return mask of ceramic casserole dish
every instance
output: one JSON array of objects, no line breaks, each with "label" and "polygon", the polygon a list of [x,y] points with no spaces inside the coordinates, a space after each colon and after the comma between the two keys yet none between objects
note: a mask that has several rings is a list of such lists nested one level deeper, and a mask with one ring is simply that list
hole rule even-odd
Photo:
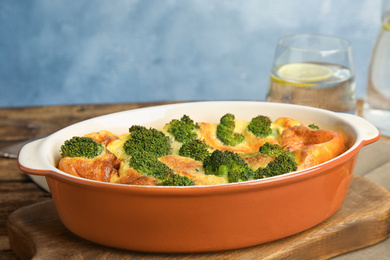
[{"label": "ceramic casserole dish", "polygon": [[[111,114],[87,120],[67,127],[45,138],[31,142],[22,148],[19,155],[18,162],[20,169],[34,178],[45,178],[51,193],[59,216],[64,225],[74,234],[101,245],[128,250],[147,252],[182,253],[218,251],[247,247],[275,240],[292,235],[312,227],[328,218],[340,208],[346,196],[357,157],[361,148],[379,139],[381,135],[376,128],[365,120],[355,115],[336,113],[320,109],[295,105],[248,101],[211,101],[209,102],[194,102],[143,108]],[[59,171],[56,167],[60,157],[59,148],[66,139],[101,130],[108,130],[116,134],[126,133],[131,125],[142,125],[150,127],[160,128],[167,122],[186,113],[196,122],[218,122],[225,113],[233,113],[238,120],[249,120],[256,115],[268,115],[273,121],[280,117],[291,117],[305,124],[313,123],[323,129],[332,129],[342,131],[346,136],[348,150],[343,154],[327,162],[308,169],[274,177],[246,182],[204,186],[178,187],[156,186],[134,186],[99,182],[76,177]]]}]

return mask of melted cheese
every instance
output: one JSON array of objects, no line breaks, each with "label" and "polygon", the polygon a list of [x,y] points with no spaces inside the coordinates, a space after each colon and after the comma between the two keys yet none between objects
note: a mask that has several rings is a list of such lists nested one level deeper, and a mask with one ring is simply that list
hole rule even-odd
[{"label": "melted cheese", "polygon": [[[235,146],[229,146],[222,143],[218,138],[216,134],[218,123],[212,123],[202,122],[198,123],[201,128],[197,131],[198,139],[205,141],[212,149],[227,150],[238,153],[247,163],[252,170],[265,167],[274,157],[258,154],[259,148],[265,143],[278,144],[293,152],[298,164],[298,170],[305,169],[333,158],[346,151],[344,135],[336,131],[322,130],[313,130],[294,119],[282,117],[271,123],[272,134],[265,138],[259,138],[246,129],[250,122],[235,120],[235,132],[242,134],[245,138],[243,142]],[[135,170],[130,165],[130,156],[126,154],[123,146],[130,137],[129,133],[117,136],[107,131],[100,131],[85,135],[105,145],[108,151],[94,159],[76,158],[62,158],[59,165],[60,169],[71,174],[93,179],[99,179],[115,183],[122,183],[142,185],[155,185],[155,178],[143,175]],[[227,177],[211,175],[206,175],[202,163],[193,159],[179,156],[179,150],[182,144],[174,140],[173,136],[164,129],[160,130],[171,139],[172,154],[164,156],[158,159],[178,174],[183,175],[194,181],[195,185],[207,185],[228,183]],[[92,171],[97,171],[94,177]],[[85,165],[89,169],[82,169]]]},{"label": "melted cheese", "polygon": [[190,158],[173,155],[167,155],[158,159],[161,161],[169,167],[169,168],[174,169],[175,173],[189,177],[196,185],[203,185],[220,184],[229,183],[226,177],[217,176],[213,175],[206,175],[203,167],[201,162],[195,160]]},{"label": "melted cheese", "polygon": [[253,153],[258,152],[260,146],[267,142],[274,144],[279,144],[278,138],[274,136],[276,135],[271,135],[265,138],[259,138],[249,131],[247,129],[249,122],[235,120],[236,126],[234,131],[243,135],[245,139],[243,142],[235,146],[226,145],[219,140],[216,133],[218,125],[217,123],[199,123],[200,129],[199,138],[205,140],[206,144],[207,144],[215,149],[222,150],[222,151],[227,150],[242,154],[249,153]]},{"label": "melted cheese", "polygon": [[107,149],[113,153],[117,158],[121,160],[125,160],[128,159],[128,154],[127,156],[123,147],[124,143],[130,138],[130,134],[124,134],[120,136],[119,135],[119,139],[113,141],[109,144],[107,145]]}]

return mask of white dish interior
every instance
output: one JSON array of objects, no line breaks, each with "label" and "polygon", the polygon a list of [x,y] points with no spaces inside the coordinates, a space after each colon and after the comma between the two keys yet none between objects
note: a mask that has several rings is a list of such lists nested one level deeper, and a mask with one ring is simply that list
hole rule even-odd
[{"label": "white dish interior", "polygon": [[[57,172],[75,178],[75,177],[58,170],[56,167],[60,156],[59,149],[65,140],[69,139],[74,136],[81,136],[85,134],[102,130],[108,130],[115,134],[120,134],[127,133],[130,126],[135,125],[143,125],[148,127],[161,128],[168,122],[173,119],[179,119],[185,114],[189,116],[196,122],[219,122],[219,120],[225,113],[230,113],[234,114],[236,119],[249,121],[254,117],[258,115],[265,115],[270,117],[272,121],[280,117],[290,117],[299,121],[304,124],[315,124],[322,129],[329,129],[341,131],[347,134],[347,139],[349,151],[360,145],[364,145],[369,143],[373,140],[379,138],[380,133],[376,128],[365,120],[357,116],[348,114],[336,113],[330,111],[314,108],[296,105],[251,101],[212,101],[208,102],[195,102],[167,105],[130,110],[106,115],[86,120],[62,129],[45,138],[33,142],[27,145],[36,149],[36,154],[24,153],[22,148],[19,158],[19,162],[22,166],[38,170]],[[46,190],[49,191],[45,178],[42,176],[32,175],[31,178],[40,186]]]}]

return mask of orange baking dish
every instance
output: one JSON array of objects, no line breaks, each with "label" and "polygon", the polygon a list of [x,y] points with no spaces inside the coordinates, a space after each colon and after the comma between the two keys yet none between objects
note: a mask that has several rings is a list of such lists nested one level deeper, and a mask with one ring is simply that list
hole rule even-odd
[{"label": "orange baking dish", "polygon": [[[145,108],[121,112],[98,117],[69,126],[47,137],[30,143],[23,147],[19,155],[18,162],[21,170],[29,174],[40,185],[48,185],[59,216],[64,225],[73,233],[95,243],[111,247],[134,251],[168,253],[185,253],[219,251],[253,246],[286,237],[310,228],[327,219],[339,209],[346,196],[357,157],[362,147],[380,139],[380,132],[372,125],[358,116],[332,112],[320,109],[295,105],[260,102],[232,101],[194,102]],[[273,120],[279,117],[291,117],[305,124],[313,123],[324,129],[332,129],[344,132],[346,136],[348,149],[345,153],[325,163],[307,169],[269,178],[245,182],[206,186],[177,187],[155,186],[135,186],[100,182],[76,177],[60,171],[56,168],[60,156],[59,148],[64,141],[72,137],[104,129],[115,133],[126,133],[130,125],[139,124],[159,128],[164,123],[187,114],[195,121],[218,122],[221,116],[228,112],[234,114],[237,119],[248,120],[260,114],[269,116]]]}]

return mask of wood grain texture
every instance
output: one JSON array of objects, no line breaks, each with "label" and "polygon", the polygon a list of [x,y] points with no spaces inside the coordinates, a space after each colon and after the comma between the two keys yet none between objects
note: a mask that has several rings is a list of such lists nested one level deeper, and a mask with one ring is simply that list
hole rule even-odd
[{"label": "wood grain texture", "polygon": [[[154,102],[150,103],[112,104],[88,105],[41,106],[33,107],[0,108],[0,148],[22,141],[40,136],[49,134],[71,124],[93,117],[121,111],[151,106],[169,104],[178,102]],[[8,159],[0,158],[0,255],[0,259],[14,259],[16,257],[10,249],[8,235],[6,227],[6,219],[9,214],[19,208],[42,201],[50,199],[50,194],[49,194],[35,185],[28,176],[20,171],[18,167],[15,159]]]},{"label": "wood grain texture", "polygon": [[124,251],[97,245],[74,235],[64,227],[58,217],[52,200],[38,203],[20,209],[11,214],[8,220],[8,231],[12,250],[22,259],[29,259],[34,256],[38,259],[73,259],[77,258],[88,259],[211,259],[325,259],[374,244],[385,239],[390,236],[390,192],[380,186],[354,174],[347,197],[339,211],[331,217],[317,226],[293,236],[269,243],[253,247],[222,252],[198,254],[178,255],[141,253]]},{"label": "wood grain texture", "polygon": [[[115,112],[144,107],[169,104],[179,102],[153,102],[149,103],[113,104],[85,105],[47,106],[12,108],[0,108],[0,148],[24,140],[51,133],[71,124],[93,117]],[[33,183],[29,177],[18,169],[15,159],[0,159],[0,259],[9,260],[19,259],[10,248],[6,221],[8,216],[17,209],[40,202],[51,200],[50,195]],[[354,207],[366,214],[365,218],[373,222],[371,226],[373,235],[380,234],[376,240],[380,241],[388,232],[383,233],[384,227],[378,227],[378,223],[386,223],[386,214],[375,216],[369,213],[370,207],[364,208],[357,202],[354,206],[348,197],[353,196],[360,196],[359,185],[364,184],[362,188],[371,189],[371,186],[365,188],[366,182],[357,181],[355,177],[351,184],[350,192],[341,210],[328,220],[320,224],[318,228],[326,228],[326,223],[339,214],[346,214],[348,207]],[[239,252],[243,251],[238,259],[258,259],[259,250],[266,250],[273,247],[272,243],[257,247],[217,254],[219,259],[229,259],[234,253],[237,257]],[[129,252],[123,252],[122,256],[131,259],[160,259],[165,258],[160,255],[141,254]],[[280,248],[297,248],[297,236],[277,241],[281,243]],[[360,230],[359,223],[368,223],[357,217],[355,223],[349,223],[350,235],[347,241]],[[105,257],[111,259],[118,255],[118,250],[104,248],[98,254],[100,259]],[[206,259],[211,255],[170,256],[166,259]],[[337,228],[333,228],[333,235],[338,238],[331,241],[337,241],[341,239],[341,235],[337,232]],[[90,255],[92,259],[93,253],[86,252],[78,257],[70,252],[74,259]],[[277,252],[268,256],[269,259],[276,258],[282,252]],[[332,245],[318,242],[329,251]],[[390,143],[390,138],[382,137],[381,142]],[[303,233],[307,238],[312,235],[309,230]],[[387,201],[382,198],[383,207],[387,206]],[[61,254],[66,255],[65,249],[60,249]],[[360,101],[358,107],[361,112],[362,102]],[[366,245],[362,245],[362,247],[370,244],[366,240]],[[351,192],[356,193],[358,195],[351,195]],[[252,258],[251,252],[256,253]],[[286,259],[293,259],[287,255]],[[380,216],[383,220],[377,221]],[[79,239],[73,235],[73,239]],[[58,255],[57,260],[62,255]],[[368,229],[367,224],[364,228]],[[328,258],[330,255],[322,258]]]},{"label": "wood grain texture", "polygon": [[51,133],[69,125],[90,118],[111,113],[157,105],[163,105],[179,102],[160,102],[156,103],[142,103],[120,104],[94,105],[80,105],[48,106],[32,107],[8,108],[0,109],[0,147],[15,141],[20,141],[39,136]]}]

